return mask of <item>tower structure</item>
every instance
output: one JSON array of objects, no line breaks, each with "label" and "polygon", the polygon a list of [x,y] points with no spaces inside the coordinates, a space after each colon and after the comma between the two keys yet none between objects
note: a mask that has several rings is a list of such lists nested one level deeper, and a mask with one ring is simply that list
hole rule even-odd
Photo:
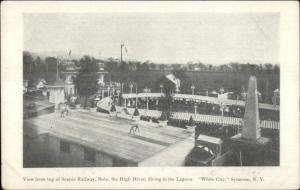
[{"label": "tower structure", "polygon": [[249,80],[247,98],[246,96],[245,112],[242,127],[242,132],[232,137],[231,138],[232,146],[234,149],[240,165],[247,166],[255,166],[268,165],[267,157],[271,148],[270,146],[271,144],[269,138],[261,137],[259,114],[258,96],[257,87],[256,76],[251,76]]},{"label": "tower structure", "polygon": [[242,138],[253,140],[255,140],[261,137],[260,128],[259,109],[258,101],[257,84],[255,76],[251,76],[249,80],[248,90],[245,107],[245,111],[243,123],[242,134]]}]

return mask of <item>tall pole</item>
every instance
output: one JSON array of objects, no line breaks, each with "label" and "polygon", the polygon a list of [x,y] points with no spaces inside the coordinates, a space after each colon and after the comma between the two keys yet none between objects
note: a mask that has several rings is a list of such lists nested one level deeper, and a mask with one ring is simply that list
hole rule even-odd
[{"label": "tall pole", "polygon": [[122,65],[122,55],[123,57],[122,53],[123,55],[122,51],[124,44],[122,42],[120,49],[121,54],[120,59],[120,65]]},{"label": "tall pole", "polygon": [[194,91],[195,87],[193,84],[191,87],[192,91],[192,95],[194,95]]},{"label": "tall pole", "polygon": [[221,106],[222,120],[222,128],[224,125],[224,107],[222,103],[221,102]]},{"label": "tall pole", "polygon": [[149,106],[148,108],[148,105],[149,102],[148,97],[148,92],[149,92],[151,91],[147,88],[145,88],[146,96],[146,115],[148,111]]},{"label": "tall pole", "polygon": [[192,92],[194,103],[194,113],[196,117],[197,111],[197,107],[196,102],[194,96],[194,92],[195,86],[193,85],[191,86]]},{"label": "tall pole", "polygon": [[131,83],[129,84],[130,90],[131,95],[132,93],[133,84]]},{"label": "tall pole", "polygon": [[48,63],[46,63],[46,73],[48,76]]},{"label": "tall pole", "polygon": [[269,97],[268,99],[269,95],[269,81],[267,78],[266,83],[265,96],[265,103],[268,103]]},{"label": "tall pole", "polygon": [[149,108],[148,107],[148,103],[149,105],[148,100],[148,93],[147,95],[146,99],[147,97],[146,104],[147,102],[146,109],[146,113],[147,113]]},{"label": "tall pole", "polygon": [[118,88],[117,92],[118,100],[118,105],[120,102],[120,90]]},{"label": "tall pole", "polygon": [[138,90],[137,89],[138,87],[136,82],[136,109],[137,107],[138,95]]},{"label": "tall pole", "polygon": [[161,94],[163,93],[163,86],[164,85],[160,84]]}]

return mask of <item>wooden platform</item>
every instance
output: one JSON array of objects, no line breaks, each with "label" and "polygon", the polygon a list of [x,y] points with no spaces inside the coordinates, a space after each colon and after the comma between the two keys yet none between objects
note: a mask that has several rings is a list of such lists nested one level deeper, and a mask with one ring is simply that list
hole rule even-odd
[{"label": "wooden platform", "polygon": [[70,110],[70,115],[62,119],[60,116],[60,112],[44,115],[34,118],[24,120],[24,131],[35,131],[39,134],[44,133],[49,133],[59,138],[63,139],[86,146],[115,157],[125,159],[137,163],[156,154],[172,145],[185,139],[191,136],[191,133],[183,129],[172,127],[163,127],[163,128],[147,126],[140,126],[140,133],[137,132],[136,135],[129,134],[131,123],[130,121],[113,117],[109,117],[97,112],[91,112],[83,110]]}]

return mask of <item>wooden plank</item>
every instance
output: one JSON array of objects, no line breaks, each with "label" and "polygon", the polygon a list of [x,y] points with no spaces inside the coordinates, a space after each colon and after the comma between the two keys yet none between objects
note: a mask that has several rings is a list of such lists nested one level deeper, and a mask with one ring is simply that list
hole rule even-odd
[{"label": "wooden plank", "polygon": [[[152,138],[157,140],[160,141],[168,143],[173,143],[177,140],[175,138],[171,138],[161,135],[157,132],[154,130],[150,130],[144,127],[140,126],[140,131],[143,132],[139,134],[145,136],[148,138]],[[106,126],[98,122],[96,125],[95,120],[98,118],[95,118],[93,122],[93,120],[89,120],[90,123],[94,123],[95,125],[93,126],[97,126],[97,124],[103,128],[109,130],[113,133],[114,132],[119,133],[117,132],[122,131],[124,135],[128,133],[131,126],[130,125],[126,125],[127,127],[128,128],[120,127],[125,125],[115,125],[111,124]],[[87,117],[89,116],[83,115],[79,116],[82,117]],[[76,120],[78,118],[71,118]],[[101,120],[100,121],[101,123]]]},{"label": "wooden plank", "polygon": [[[122,158],[122,156],[135,161],[143,159],[156,153],[165,147],[155,143],[157,137],[167,143],[174,143],[180,140],[184,139],[182,135],[182,131],[178,130],[174,131],[170,130],[168,135],[162,133],[163,129],[143,127],[143,130],[147,131],[147,136],[141,139],[128,135],[130,125],[120,125],[122,122],[117,122],[107,118],[95,118],[99,116],[92,115],[88,112],[76,113],[75,112],[65,118],[60,118],[60,114],[51,114],[33,119],[27,121],[32,124],[36,124],[40,127],[41,126],[48,127],[53,134],[62,133],[70,135],[65,137],[71,138],[74,137],[85,141],[88,143],[94,144],[103,151],[107,151]],[[177,137],[175,132],[180,131]],[[115,132],[119,129],[119,133]],[[149,141],[144,140],[148,138]]]},{"label": "wooden plank", "polygon": [[[50,129],[49,125],[45,131],[58,137],[62,137],[67,140],[72,141],[78,142],[78,143],[100,151],[112,155],[134,161],[142,160],[150,155],[154,154],[157,151],[149,151],[149,147],[137,146],[130,149],[126,149],[129,147],[116,139],[99,134],[92,133],[88,131],[85,131],[84,134],[71,128],[65,126],[59,126],[60,130],[61,131]],[[41,126],[45,127],[49,123],[40,123],[43,121],[39,121],[34,123],[41,129]],[[160,149],[156,150],[159,151]]]}]

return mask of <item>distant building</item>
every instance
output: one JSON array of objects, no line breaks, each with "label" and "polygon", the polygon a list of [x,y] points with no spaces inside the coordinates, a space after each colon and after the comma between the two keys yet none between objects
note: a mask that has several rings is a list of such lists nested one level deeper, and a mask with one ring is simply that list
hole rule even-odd
[{"label": "distant building", "polygon": [[137,68],[136,64],[129,64],[128,67],[129,70],[132,71],[136,71],[137,69]]},{"label": "distant building", "polygon": [[[74,64],[69,64],[62,72],[63,77],[65,80],[65,90],[66,96],[68,96],[77,95],[77,91],[74,82],[74,80],[77,76],[80,70],[80,68],[75,66]],[[97,73],[98,74],[98,78],[97,82],[99,86],[99,88],[98,93],[102,93],[101,89],[105,84],[104,78],[105,76],[108,72],[104,70],[103,65],[102,65]]]},{"label": "distant building", "polygon": [[69,59],[68,59],[61,59],[59,60],[61,64],[66,65],[71,65],[75,63],[71,60]]},{"label": "distant building", "polygon": [[275,105],[275,106],[280,104],[280,90],[279,89],[275,89],[273,92],[273,97],[272,102],[273,100],[273,105]]},{"label": "distant building", "polygon": [[23,94],[27,92],[28,88],[28,86],[29,80],[24,79],[23,82]]},{"label": "distant building", "polygon": [[186,64],[180,64],[180,69],[183,69],[181,70],[187,71],[188,69],[188,65]]},{"label": "distant building", "polygon": [[77,94],[77,93],[73,79],[78,75],[79,71],[80,68],[75,66],[74,64],[67,66],[64,71],[61,72],[63,76],[65,79],[65,91],[67,96],[70,95],[70,96],[73,95]]},{"label": "distant building", "polygon": [[56,109],[59,108],[59,104],[64,103],[65,103],[65,83],[61,80],[57,79],[54,83],[51,83],[47,85],[46,86],[47,89],[49,94],[49,102],[54,104]]}]

